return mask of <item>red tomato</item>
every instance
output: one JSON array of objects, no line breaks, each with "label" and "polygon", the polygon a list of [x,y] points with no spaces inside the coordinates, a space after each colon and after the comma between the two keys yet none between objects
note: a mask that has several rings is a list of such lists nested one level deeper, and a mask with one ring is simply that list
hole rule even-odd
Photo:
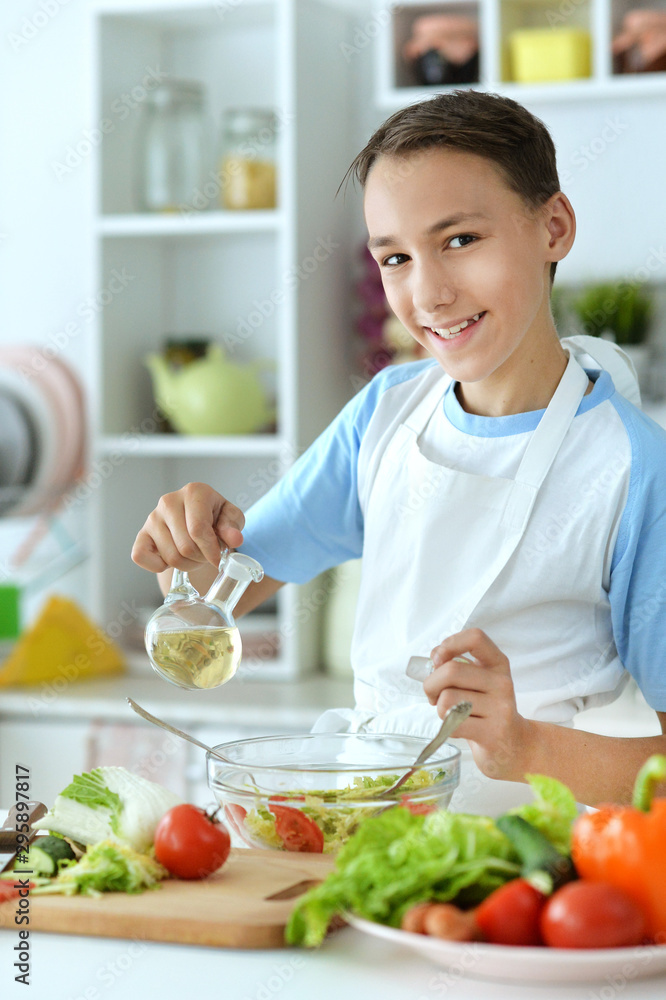
[{"label": "red tomato", "polygon": [[202,809],[183,803],[168,810],[161,819],[155,831],[155,857],[173,875],[182,879],[198,879],[203,878],[220,868],[227,859],[230,849],[230,836],[225,826]]},{"label": "red tomato", "polygon": [[548,901],[541,915],[541,929],[546,945],[559,948],[593,948],[630,947],[640,944],[646,934],[646,919],[638,904],[621,890],[607,883],[582,879],[567,884],[556,891]]},{"label": "red tomato", "polygon": [[[0,882],[0,903],[1,903],[19,896],[19,888],[14,888],[14,882],[8,879],[2,879]],[[35,884],[34,882],[28,882],[28,889],[34,888]],[[21,877],[17,874],[16,879]]]},{"label": "red tomato", "polygon": [[323,833],[314,821],[298,809],[274,804],[269,801],[269,809],[274,814],[276,821],[276,831],[287,851],[301,852],[322,853],[324,844]]},{"label": "red tomato", "polygon": [[245,839],[242,830],[247,812],[242,806],[234,803],[230,803],[224,806],[224,811],[225,817],[229,825],[232,829],[241,839]]},{"label": "red tomato", "polygon": [[402,795],[400,805],[409,810],[414,815],[426,815],[436,811],[437,807],[434,803],[422,801],[423,802],[415,802],[407,795]]},{"label": "red tomato", "polygon": [[540,915],[546,901],[546,896],[534,888],[526,879],[517,878],[498,888],[475,909],[476,922],[486,941],[495,944],[537,946],[543,944],[539,923]]}]

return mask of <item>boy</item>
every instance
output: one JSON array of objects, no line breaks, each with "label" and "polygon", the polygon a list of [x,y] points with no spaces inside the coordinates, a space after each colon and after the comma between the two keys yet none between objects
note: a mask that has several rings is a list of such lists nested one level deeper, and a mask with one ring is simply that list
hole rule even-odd
[{"label": "boy", "polygon": [[[574,210],[559,188],[553,143],[544,125],[514,101],[481,92],[459,90],[399,111],[378,129],[349,169],[362,183],[369,240],[391,308],[432,359],[384,370],[343,409],[342,413],[246,517],[212,488],[196,482],[162,498],[136,539],[131,557],[147,570],[187,569],[201,590],[215,573],[221,541],[257,557],[268,575],[244,595],[242,613],[262,602],[286,581],[303,582],[332,565],[363,555],[363,572],[352,652],[357,708],[325,714],[319,728],[433,735],[445,710],[464,698],[473,702],[473,713],[455,734],[468,740],[476,765],[487,776],[519,782],[527,772],[545,772],[566,781],[581,802],[626,801],[639,766],[653,752],[666,752],[666,736],[626,739],[601,737],[568,728],[577,710],[613,701],[633,674],[666,731],[666,682],[661,675],[664,651],[662,566],[666,565],[666,434],[618,393],[609,373],[588,356],[602,352],[618,383],[626,381],[621,356],[604,344],[559,341],[550,310],[550,289],[556,265],[571,249],[575,234]],[[405,676],[406,662],[414,655],[431,655],[436,668],[423,684]]]}]

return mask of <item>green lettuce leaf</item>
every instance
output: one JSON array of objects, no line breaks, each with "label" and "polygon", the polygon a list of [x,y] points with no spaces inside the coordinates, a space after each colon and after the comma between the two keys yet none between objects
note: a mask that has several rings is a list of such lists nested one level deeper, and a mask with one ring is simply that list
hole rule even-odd
[{"label": "green lettuce leaf", "polygon": [[338,854],[335,869],[324,882],[304,895],[293,911],[286,932],[287,943],[312,947],[321,944],[332,917],[351,911],[362,917],[398,927],[404,912],[415,904],[426,900],[447,901],[455,899],[466,905],[473,905],[505,882],[519,874],[520,866],[512,845],[488,817],[436,811],[428,815],[412,815],[406,808],[396,807],[377,816],[366,819]]},{"label": "green lettuce leaf", "polygon": [[99,768],[80,775],[74,775],[72,782],[60,793],[62,797],[73,800],[92,809],[100,806],[109,810],[109,819],[113,832],[118,833],[119,819],[123,806],[120,796],[106,786],[104,777],[101,769]]},{"label": "green lettuce leaf", "polygon": [[558,850],[565,854],[570,854],[572,824],[578,813],[578,808],[573,794],[568,787],[556,779],[540,774],[527,774],[525,776],[536,796],[534,801],[509,810],[509,814],[517,814],[541,831],[553,844]]},{"label": "green lettuce leaf", "polygon": [[138,893],[147,888],[157,887],[160,880],[167,877],[169,873],[151,856],[139,853],[124,845],[111,841],[102,841],[90,848],[79,862],[65,862],[58,876],[45,885],[39,884],[30,891],[34,894],[53,894],[98,896],[107,891]]}]

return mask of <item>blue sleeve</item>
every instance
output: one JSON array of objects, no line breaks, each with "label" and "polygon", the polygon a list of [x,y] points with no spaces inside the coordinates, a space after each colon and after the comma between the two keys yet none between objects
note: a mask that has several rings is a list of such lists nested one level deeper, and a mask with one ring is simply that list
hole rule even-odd
[{"label": "blue sleeve", "polygon": [[363,436],[380,398],[387,389],[416,376],[429,361],[411,363],[383,369],[348,403],[330,425],[296,461],[279,482],[252,506],[246,514],[243,545],[238,550],[258,559],[267,575],[284,582],[303,583],[335,565],[361,556],[363,544],[363,519],[358,496],[358,453]]},{"label": "blue sleeve", "polygon": [[630,405],[615,393],[613,402],[622,419],[630,440],[632,455],[630,479],[626,504],[621,521],[611,567],[610,601],[614,635],[619,655],[625,667],[635,679],[648,704],[657,711],[666,711],[666,431]]}]

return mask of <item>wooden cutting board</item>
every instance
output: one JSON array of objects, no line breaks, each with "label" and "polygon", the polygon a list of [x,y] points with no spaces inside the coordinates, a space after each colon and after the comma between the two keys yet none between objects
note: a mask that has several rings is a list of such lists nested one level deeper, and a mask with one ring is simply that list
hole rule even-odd
[{"label": "wooden cutting board", "polygon": [[[30,931],[96,936],[236,948],[275,948],[284,946],[283,932],[296,899],[313,884],[323,879],[334,866],[332,855],[279,852],[250,849],[232,849],[228,861],[218,872],[201,881],[164,880],[159,888],[138,894],[108,893],[99,898],[31,895],[30,900]],[[0,903],[0,928],[16,928],[14,921],[16,900]],[[281,899],[269,899],[277,894]]]}]

